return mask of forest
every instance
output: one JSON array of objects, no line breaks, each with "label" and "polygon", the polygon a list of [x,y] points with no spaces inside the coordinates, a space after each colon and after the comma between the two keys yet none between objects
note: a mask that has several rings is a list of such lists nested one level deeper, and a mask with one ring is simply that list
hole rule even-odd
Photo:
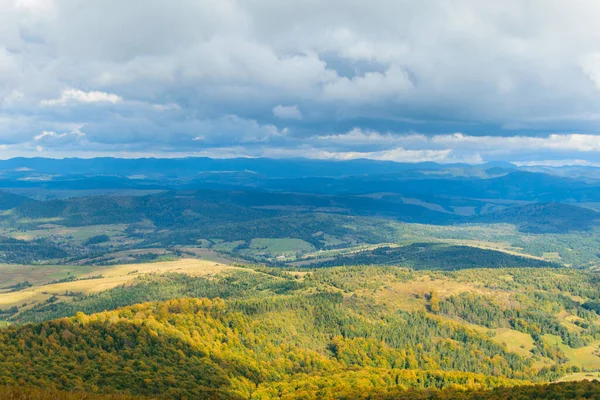
[{"label": "forest", "polygon": [[[502,400],[509,398],[532,399],[552,398],[556,400],[585,399],[597,399],[597,394],[600,389],[600,384],[596,381],[583,381],[530,386],[504,387],[491,390],[472,390],[466,391],[459,389],[407,389],[383,390],[366,393],[354,393],[350,394],[342,393],[336,398],[347,400],[354,399],[399,400]],[[12,400],[28,400],[32,399],[43,400],[150,400],[151,397],[141,396],[92,394],[84,392],[71,392],[55,390],[44,390],[27,387],[0,387],[0,397]],[[307,394],[300,394],[305,398]],[[293,395],[286,397],[293,399]]]},{"label": "forest", "polygon": [[[205,277],[176,273],[140,276],[130,283],[93,294],[77,294],[25,308],[17,307],[2,316],[10,325],[0,331],[0,385],[10,388],[18,385],[88,393],[171,398],[393,398],[416,396],[457,396],[464,390],[486,390],[547,382],[600,370],[600,357],[593,354],[600,341],[600,317],[592,306],[600,297],[596,273],[560,268],[517,268],[466,269],[458,271],[423,271],[394,267],[345,267],[296,270],[250,266],[240,268]],[[557,386],[571,391],[586,390],[585,384]],[[505,343],[511,336],[524,348]],[[575,351],[587,351],[581,359],[572,358]],[[500,392],[485,392],[481,395],[498,397]]]}]

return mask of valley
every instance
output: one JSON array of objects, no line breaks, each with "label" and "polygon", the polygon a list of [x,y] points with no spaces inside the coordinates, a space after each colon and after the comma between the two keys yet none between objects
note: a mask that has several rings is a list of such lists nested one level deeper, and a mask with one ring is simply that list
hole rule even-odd
[{"label": "valley", "polygon": [[600,1],[513,0],[490,2],[471,0],[393,1],[295,0],[0,0],[0,400],[600,400]]},{"label": "valley", "polygon": [[[237,176],[229,188],[217,187],[210,174],[203,176],[205,188],[190,190],[183,181],[166,179],[170,187],[144,191],[134,182],[121,190],[114,179],[102,181],[107,194],[79,187],[78,194],[47,188],[38,192],[52,198],[26,197],[33,189],[0,191],[0,392],[21,384],[31,390],[52,387],[60,397],[70,393],[147,398],[275,399],[280,398],[418,398],[422,396],[503,396],[494,390],[548,390],[544,383],[556,382],[552,390],[580,390],[600,372],[600,215],[589,203],[541,201],[537,192],[518,189],[531,180],[529,173],[494,170],[494,177],[473,171],[457,177],[455,169],[436,173],[435,184],[473,197],[418,194],[414,179],[427,186],[432,174],[393,178],[403,185],[391,186],[388,174],[368,178],[374,190],[385,183],[392,191],[352,193],[346,181],[360,180],[364,185],[365,177],[314,178],[329,182],[324,191],[300,178],[273,179],[250,180]],[[564,189],[554,187],[553,201],[581,186],[575,178],[563,178]],[[509,176],[524,180],[506,193]],[[494,198],[491,193],[502,186],[506,192]],[[586,197],[593,198],[587,182]],[[92,184],[88,177],[80,184]]]}]

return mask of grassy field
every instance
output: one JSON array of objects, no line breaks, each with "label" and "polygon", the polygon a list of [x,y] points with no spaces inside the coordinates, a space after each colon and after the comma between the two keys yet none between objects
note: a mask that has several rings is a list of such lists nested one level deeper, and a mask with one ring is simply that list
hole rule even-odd
[{"label": "grassy field", "polygon": [[28,281],[33,285],[40,285],[55,280],[66,278],[69,276],[80,277],[94,272],[97,267],[60,265],[27,265],[5,264],[0,264],[0,293],[2,288],[22,282]]},{"label": "grassy field", "polygon": [[[507,350],[525,358],[529,358],[534,357],[533,353],[531,352],[535,347],[534,341],[531,335],[508,328],[501,328],[491,329],[483,326],[465,322],[464,324],[480,332],[485,334],[493,341],[505,347]],[[534,363],[535,368],[541,368],[546,366],[550,366],[554,364],[552,360],[545,357],[535,356],[536,361]]]},{"label": "grassy field", "polygon": [[558,252],[544,252],[543,254],[542,252],[542,257],[548,260],[553,261],[561,261],[562,258]]},{"label": "grassy field", "polygon": [[135,262],[137,257],[144,255],[152,254],[157,256],[172,255],[171,252],[163,248],[144,248],[142,249],[133,249],[113,252],[104,254],[98,257],[81,259],[76,262],[81,265],[88,264],[102,263],[101,262],[113,264],[131,262]]},{"label": "grassy field", "polygon": [[58,239],[62,238],[76,241],[83,242],[91,237],[99,235],[107,235],[112,238],[120,236],[125,237],[124,232],[128,225],[124,224],[98,225],[93,225],[78,227],[66,227],[48,222],[37,227],[41,229],[26,230],[28,231],[9,229],[1,229],[0,234],[1,234],[21,240],[32,240],[40,238],[48,238],[50,237]]},{"label": "grassy field", "polygon": [[[48,282],[53,280],[46,275],[38,278],[37,285],[14,292],[0,293],[0,309],[7,309],[14,306],[22,307],[25,302],[27,307],[46,301],[53,296],[57,296],[61,301],[70,297],[69,293],[95,293],[110,289],[127,283],[139,276],[145,274],[161,274],[169,272],[183,273],[194,276],[203,276],[217,274],[229,270],[240,269],[237,267],[208,260],[190,259],[183,259],[178,261],[135,264],[129,264],[112,266],[78,267],[64,267],[69,271],[76,271],[73,275],[80,279],[75,281],[43,284],[40,282]],[[11,268],[21,268],[20,280],[30,280],[32,271],[36,277],[38,269],[47,267],[11,266]],[[61,267],[52,267],[52,273],[63,278],[67,276],[67,272]]]},{"label": "grassy field", "polygon": [[476,283],[458,282],[452,279],[423,275],[414,280],[406,282],[390,282],[379,287],[375,292],[374,298],[380,303],[395,308],[406,311],[426,311],[426,295],[435,290],[441,299],[454,295],[456,295],[466,292],[493,296],[498,299],[507,299],[508,293],[500,290],[494,290],[487,288],[482,288]]},{"label": "grassy field", "polygon": [[315,250],[313,245],[301,239],[289,238],[277,239],[261,238],[251,239],[250,246],[250,250],[254,253],[261,254],[265,254],[273,256],[284,255],[284,256],[297,253],[310,252]]},{"label": "grassy field", "polygon": [[237,247],[246,243],[245,241],[241,240],[237,241],[229,242],[222,242],[216,243],[212,248],[218,251],[230,252],[234,250]]},{"label": "grassy field", "polygon": [[[541,260],[555,261],[560,259],[556,253],[551,253],[552,254],[556,254],[556,256],[550,256],[546,257],[545,255],[541,257],[525,253],[522,248],[513,246],[509,243],[505,242],[495,242],[475,240],[453,239],[443,239],[441,242],[454,245],[474,247],[481,249],[498,251],[513,255]],[[551,254],[549,253],[543,253],[546,254]]]},{"label": "grassy field", "polygon": [[521,332],[506,328],[495,329],[496,335],[492,337],[492,340],[505,345],[508,350],[517,354],[523,357],[531,357],[531,351],[534,347],[534,341],[530,335]]},{"label": "grassy field", "polygon": [[590,345],[574,349],[563,344],[559,336],[552,335],[544,335],[543,337],[549,344],[558,346],[565,354],[569,360],[568,364],[576,366],[588,370],[600,370],[600,358],[597,354],[600,348],[600,341],[596,341],[591,344]]},{"label": "grassy field", "polygon": [[337,246],[342,245],[349,242],[341,240],[338,238],[334,236],[327,234],[323,234],[321,235],[325,242],[325,246]]},{"label": "grassy field", "polygon": [[569,382],[574,381],[591,380],[589,381],[596,380],[600,380],[600,372],[578,372],[580,373],[575,373],[564,376],[557,380],[557,382]]},{"label": "grassy field", "polygon": [[229,256],[225,256],[211,249],[200,248],[196,247],[180,247],[179,250],[181,250],[184,254],[188,254],[196,258],[207,261],[211,261],[216,263],[229,265],[239,262],[236,259]]},{"label": "grassy field", "polygon": [[338,249],[322,250],[316,250],[303,254],[298,261],[289,262],[286,264],[292,267],[303,266],[309,266],[324,261],[333,260],[337,257],[355,254],[365,251],[373,250],[382,247],[387,247],[394,248],[399,246],[393,243],[379,243],[381,244],[370,245],[366,244],[354,245]]}]

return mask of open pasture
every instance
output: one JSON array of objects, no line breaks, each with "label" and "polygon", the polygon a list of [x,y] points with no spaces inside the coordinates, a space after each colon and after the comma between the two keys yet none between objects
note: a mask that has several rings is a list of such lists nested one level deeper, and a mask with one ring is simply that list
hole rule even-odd
[{"label": "open pasture", "polygon": [[[20,307],[25,303],[29,306],[45,301],[53,296],[65,296],[71,293],[96,293],[126,284],[142,274],[161,274],[169,272],[183,273],[193,276],[206,276],[240,268],[225,264],[212,261],[195,259],[182,259],[177,261],[107,266],[97,266],[93,267],[81,266],[50,267],[10,266],[18,282],[27,281],[37,285],[17,291],[0,293],[0,309],[7,309],[14,306]],[[54,280],[69,277],[68,272],[72,273],[76,280],[66,282],[48,283]],[[33,276],[36,280],[32,281]]]}]

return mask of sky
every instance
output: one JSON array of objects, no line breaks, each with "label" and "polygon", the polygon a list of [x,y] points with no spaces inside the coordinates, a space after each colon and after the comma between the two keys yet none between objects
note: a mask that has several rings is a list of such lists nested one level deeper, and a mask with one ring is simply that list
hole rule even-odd
[{"label": "sky", "polygon": [[302,157],[336,159],[366,158],[404,162],[434,161],[443,163],[505,161],[527,164],[600,164],[600,3],[596,0],[507,0],[501,1],[461,0],[151,0],[0,0],[0,158],[19,156],[69,157],[118,156]]}]

